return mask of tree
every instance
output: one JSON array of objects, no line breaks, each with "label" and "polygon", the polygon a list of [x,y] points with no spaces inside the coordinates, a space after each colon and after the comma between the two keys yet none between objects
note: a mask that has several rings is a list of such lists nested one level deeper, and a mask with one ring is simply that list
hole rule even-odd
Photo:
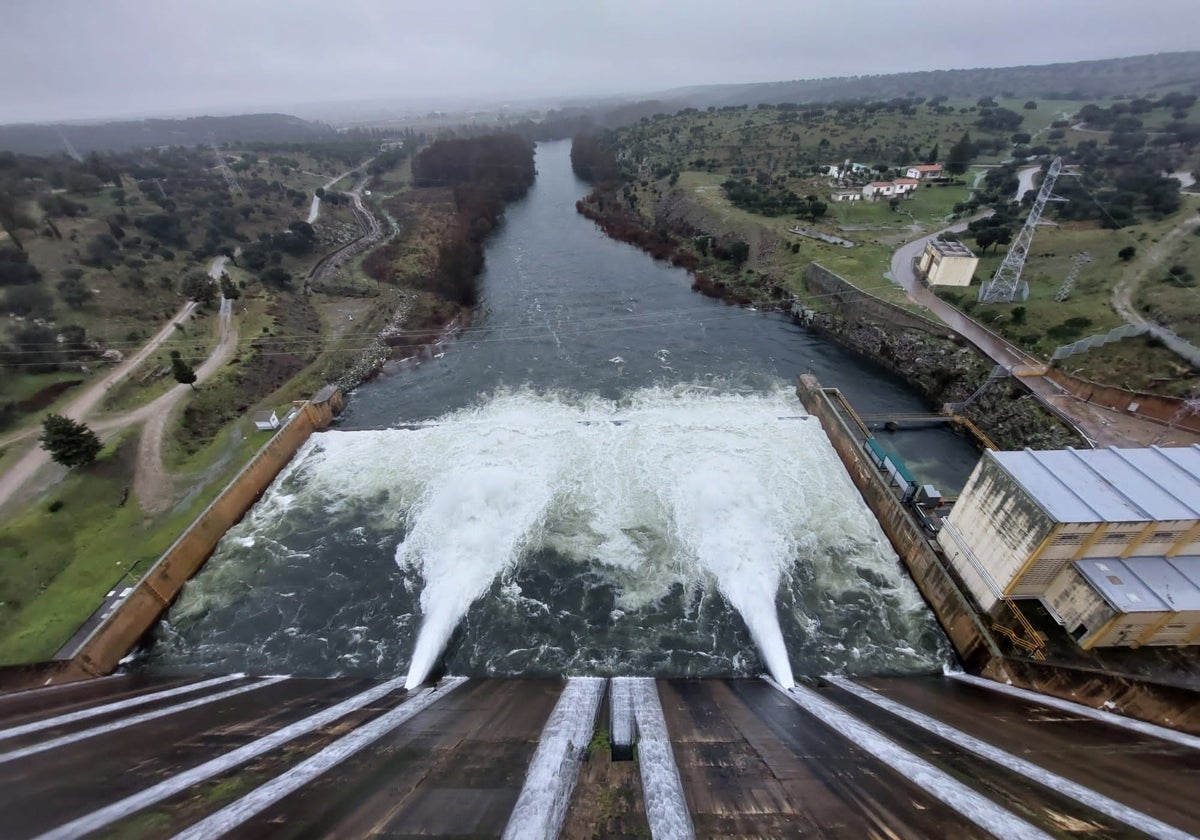
[{"label": "tree", "polygon": [[936,164],[939,156],[940,148],[940,144],[936,143],[930,150],[924,161],[925,164]]},{"label": "tree", "polygon": [[240,290],[227,273],[222,273],[220,280],[220,287],[222,296],[227,299],[232,300],[237,300],[240,296]]},{"label": "tree", "polygon": [[57,414],[49,414],[43,422],[43,430],[39,438],[42,448],[50,453],[52,460],[69,468],[92,463],[103,448],[103,444],[98,437],[87,425]]},{"label": "tree", "polygon": [[1135,255],[1137,250],[1135,246],[1130,245],[1123,248],[1118,252],[1118,257],[1123,261],[1129,262]]},{"label": "tree", "polygon": [[172,374],[177,383],[189,385],[195,391],[195,383],[197,379],[197,375],[191,366],[181,358],[179,351],[174,350],[170,353]]},{"label": "tree", "polygon": [[57,283],[58,294],[68,306],[74,309],[79,309],[92,297],[93,293],[79,278],[67,277]]},{"label": "tree", "polygon": [[960,139],[951,148],[947,156],[946,169],[951,175],[960,175],[964,173],[974,155],[974,148],[969,133],[964,133]]},{"label": "tree", "polygon": [[199,271],[188,272],[181,284],[181,292],[191,300],[204,304],[210,304],[215,301],[216,291],[214,286],[207,274]]},{"label": "tree", "polygon": [[1033,100],[1029,100],[1024,103],[1024,109],[1029,110],[1037,110],[1037,102]]}]

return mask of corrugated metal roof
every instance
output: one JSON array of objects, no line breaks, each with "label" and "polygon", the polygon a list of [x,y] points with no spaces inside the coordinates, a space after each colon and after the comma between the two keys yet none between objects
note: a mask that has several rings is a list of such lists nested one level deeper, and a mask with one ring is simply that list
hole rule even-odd
[{"label": "corrugated metal roof", "polygon": [[1192,556],[1178,556],[1167,559],[1170,564],[1193,584],[1200,588],[1200,556]]},{"label": "corrugated metal roof", "polygon": [[1113,559],[1085,559],[1076,562],[1075,567],[1115,610],[1125,613],[1150,612],[1171,612],[1175,610],[1165,603],[1135,574],[1122,561]]},{"label": "corrugated metal roof", "polygon": [[[1151,591],[1173,611],[1200,611],[1200,587],[1181,572],[1170,559],[1162,557],[1131,557],[1123,561],[1128,570],[1137,576]],[[1197,573],[1200,574],[1200,564],[1196,564]]]},{"label": "corrugated metal roof", "polygon": [[1057,522],[1133,522],[1200,519],[1200,446],[1175,448],[1065,450],[988,452],[985,457],[991,457]]}]

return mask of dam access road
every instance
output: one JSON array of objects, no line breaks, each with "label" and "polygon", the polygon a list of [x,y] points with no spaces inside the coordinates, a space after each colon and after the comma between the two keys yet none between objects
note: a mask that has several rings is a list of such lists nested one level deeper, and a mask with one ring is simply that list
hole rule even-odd
[{"label": "dam access road", "polygon": [[[652,679],[445,680],[406,694],[398,681],[233,676],[189,678],[119,676],[0,696],[0,816],[6,838],[145,837],[533,837],[652,836],[658,838],[749,836],[1024,838],[1064,836],[1184,838],[1200,833],[1200,814],[1194,795],[1200,775],[1200,740],[1056,700],[1035,700],[1005,686],[968,677],[832,678],[786,692],[764,679],[722,680]],[[611,732],[612,755],[637,755],[633,761],[612,761],[608,741],[592,733]]]}]

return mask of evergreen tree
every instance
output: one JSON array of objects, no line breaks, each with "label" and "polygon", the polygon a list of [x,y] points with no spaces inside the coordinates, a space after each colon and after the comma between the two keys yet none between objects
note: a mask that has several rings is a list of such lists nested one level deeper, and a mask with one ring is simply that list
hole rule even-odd
[{"label": "evergreen tree", "polygon": [[42,448],[48,451],[54,461],[69,468],[92,463],[104,446],[96,434],[86,425],[61,415],[49,414],[43,422],[43,431],[39,438]]},{"label": "evergreen tree", "polygon": [[927,164],[936,164],[938,160],[940,149],[940,144],[935,143],[929,152],[924,162]]},{"label": "evergreen tree", "polygon": [[222,296],[229,300],[237,300],[240,296],[240,290],[227,273],[222,273],[220,280],[220,287]]},{"label": "evergreen tree", "polygon": [[197,375],[191,366],[181,358],[179,351],[173,350],[171,353],[171,362],[172,374],[177,383],[190,385],[196,391],[194,383],[197,381]]},{"label": "evergreen tree", "polygon": [[969,133],[964,133],[961,139],[951,147],[947,157],[946,170],[952,175],[960,175],[965,172],[974,155],[974,148]]}]

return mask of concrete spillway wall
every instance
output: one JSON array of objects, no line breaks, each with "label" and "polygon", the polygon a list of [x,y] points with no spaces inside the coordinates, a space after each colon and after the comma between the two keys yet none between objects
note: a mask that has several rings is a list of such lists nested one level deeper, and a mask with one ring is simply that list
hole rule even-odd
[{"label": "concrete spillway wall", "polygon": [[831,401],[831,397],[813,376],[800,376],[797,394],[808,412],[819,420],[857,488],[877,518],[883,531],[902,560],[964,663],[972,669],[984,667],[989,660],[1000,655],[989,634],[964,594],[953,580],[921,529],[886,484],[878,471],[861,453],[857,437],[843,420]]},{"label": "concrete spillway wall", "polygon": [[189,579],[198,572],[227,531],[242,518],[313,432],[328,428],[343,405],[343,396],[337,388],[328,386],[307,402],[276,433],[200,515],[163,554],[116,609],[84,641],[75,653],[66,669],[52,678],[53,683],[109,674],[158,620]]},{"label": "concrete spillway wall", "polygon": [[1193,689],[1159,683],[1133,676],[1106,672],[1100,667],[1088,669],[1006,655],[988,628],[991,621],[957,583],[923,531],[860,449],[859,437],[843,418],[834,402],[841,397],[834,389],[823,389],[814,376],[801,376],[796,392],[808,412],[818,418],[853,481],[920,590],[968,671],[1005,683],[1096,708],[1116,708],[1129,717],[1200,735],[1200,694]]}]

